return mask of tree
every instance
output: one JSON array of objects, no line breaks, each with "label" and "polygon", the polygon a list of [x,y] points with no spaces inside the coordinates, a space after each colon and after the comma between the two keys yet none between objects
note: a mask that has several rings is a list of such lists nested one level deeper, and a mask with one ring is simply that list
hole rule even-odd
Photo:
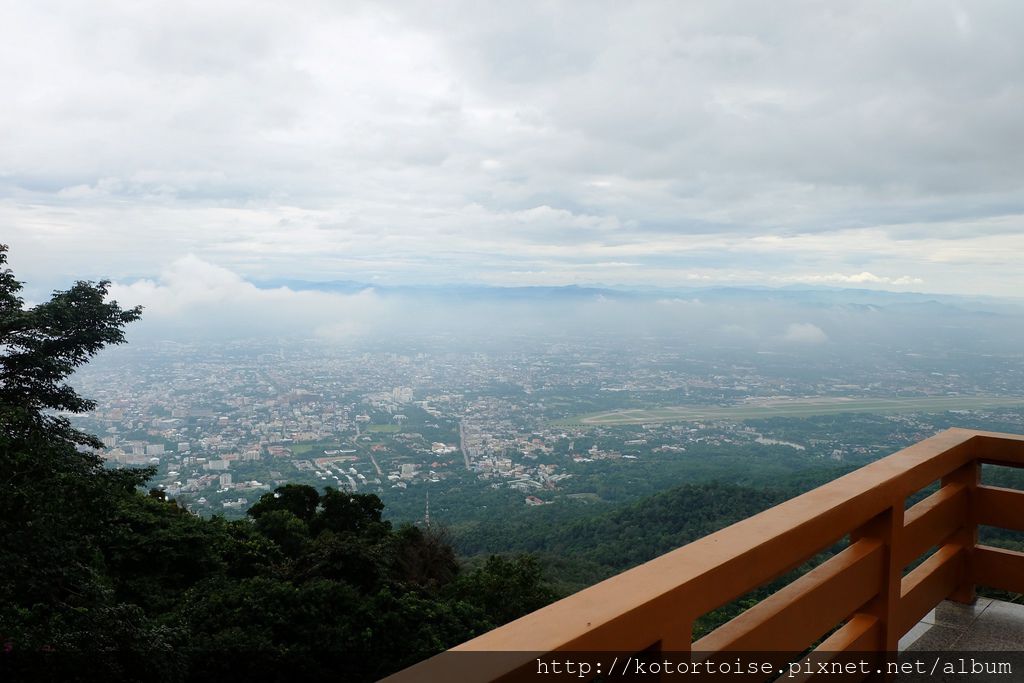
[{"label": "tree", "polygon": [[70,443],[100,447],[98,439],[73,428],[65,417],[47,414],[48,410],[82,413],[92,409],[95,403],[78,395],[65,381],[75,369],[86,362],[105,346],[125,342],[123,327],[141,316],[141,306],[124,310],[114,301],[106,301],[110,281],[104,280],[97,283],[78,281],[67,291],[55,291],[50,300],[28,309],[18,294],[23,287],[7,266],[7,245],[0,245],[0,389],[0,446],[12,447],[19,442],[36,441],[40,438],[64,440]]},{"label": "tree", "polygon": [[451,582],[458,573],[459,567],[452,543],[451,535],[446,528],[438,527],[423,529],[410,525],[404,525],[395,532],[395,563],[394,572],[399,579],[417,586],[428,587],[442,586]]},{"label": "tree", "polygon": [[87,448],[100,446],[98,439],[73,428],[67,418],[51,411],[81,413],[94,406],[65,382],[72,372],[107,345],[124,342],[123,326],[139,318],[141,308],[123,309],[115,302],[106,301],[109,282],[76,282],[68,291],[55,291],[48,301],[27,309],[19,293],[23,287],[7,266],[7,246],[0,244],[0,539],[0,641],[15,651],[102,649],[109,647],[144,647],[154,655],[149,661],[158,662],[157,651],[166,650],[168,631],[151,623],[139,607],[118,601],[105,574],[101,540],[110,530],[124,496],[139,497],[135,490],[152,474],[147,470],[105,471],[101,459]]},{"label": "tree", "polygon": [[527,555],[508,557],[491,555],[482,564],[471,571],[462,573],[446,589],[452,597],[473,605],[482,612],[484,619],[483,627],[480,632],[494,628],[553,602],[558,596],[543,581],[541,568],[535,557]]},{"label": "tree", "polygon": [[288,484],[264,495],[248,509],[247,514],[257,520],[264,514],[275,511],[287,511],[305,523],[311,522],[316,513],[320,500],[319,494],[315,488],[307,485]]},{"label": "tree", "polygon": [[320,497],[318,513],[313,521],[315,531],[328,530],[338,533],[350,533],[366,536],[378,536],[390,529],[390,524],[382,521],[383,503],[378,496],[371,494],[351,494],[325,486],[325,493]]}]

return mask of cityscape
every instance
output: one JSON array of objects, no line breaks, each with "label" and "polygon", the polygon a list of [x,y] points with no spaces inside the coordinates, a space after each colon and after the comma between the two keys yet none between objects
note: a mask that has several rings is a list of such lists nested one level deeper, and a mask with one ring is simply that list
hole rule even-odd
[{"label": "cityscape", "polygon": [[[945,423],[993,423],[1008,429],[1024,427],[1021,367],[1015,358],[993,358],[950,373],[947,360],[904,351],[905,367],[868,370],[856,361],[829,359],[829,374],[815,375],[798,354],[741,362],[729,354],[697,349],[667,350],[653,341],[625,356],[619,341],[538,342],[520,350],[452,351],[450,344],[422,343],[407,352],[344,350],[319,343],[232,342],[218,345],[166,342],[116,351],[76,376],[76,385],[99,402],[97,410],[76,420],[81,427],[101,436],[108,467],[155,466],[150,484],[197,514],[239,516],[263,494],[289,482],[379,495],[397,515],[421,522],[432,490],[435,520],[444,521],[463,487],[496,495],[494,509],[513,500],[530,507],[560,500],[599,498],[587,471],[643,459],[652,468],[719,445],[745,452],[774,447],[802,460],[862,464],[936,431]],[[686,405],[709,412],[709,417],[659,419],[659,411]],[[832,415],[829,430],[816,429],[811,417]],[[601,421],[633,411],[641,417],[607,425]],[[835,429],[836,416],[852,424],[848,430]]]}]

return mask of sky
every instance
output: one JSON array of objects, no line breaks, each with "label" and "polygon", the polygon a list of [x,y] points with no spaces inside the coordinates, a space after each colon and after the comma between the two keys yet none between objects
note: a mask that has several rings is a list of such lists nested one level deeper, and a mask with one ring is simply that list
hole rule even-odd
[{"label": "sky", "polygon": [[45,290],[79,278],[112,278],[125,296],[170,307],[274,280],[348,280],[379,285],[617,285],[621,286],[820,285],[1007,296],[1024,292],[1024,44],[1024,4],[1011,1],[807,2],[322,2],[70,2],[0,0],[0,234],[17,277]]}]

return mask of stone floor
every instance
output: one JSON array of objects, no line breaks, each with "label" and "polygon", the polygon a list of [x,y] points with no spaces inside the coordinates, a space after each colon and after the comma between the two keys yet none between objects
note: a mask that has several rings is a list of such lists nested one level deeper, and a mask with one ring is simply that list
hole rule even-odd
[{"label": "stone floor", "polygon": [[1024,605],[1011,603],[979,597],[974,605],[968,605],[945,601],[930,612],[900,640],[899,647],[901,651],[955,651],[960,652],[983,651],[1008,651],[1019,652],[1024,650]]}]

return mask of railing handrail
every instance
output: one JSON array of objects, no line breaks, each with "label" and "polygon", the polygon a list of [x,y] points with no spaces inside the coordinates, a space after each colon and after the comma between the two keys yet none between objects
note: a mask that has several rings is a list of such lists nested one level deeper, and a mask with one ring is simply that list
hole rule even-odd
[{"label": "railing handrail", "polygon": [[[904,500],[939,479],[951,487],[907,513],[907,523],[942,531],[939,515],[961,532],[960,542],[926,568],[936,576],[939,568],[959,584],[970,578],[961,568],[974,544],[968,532],[976,533],[977,519],[948,521],[954,505],[973,505],[979,462],[1024,466],[1024,436],[962,429],[949,429],[785,502],[622,573],[453,648],[455,652],[639,651],[656,644],[667,650],[689,650],[692,620],[786,573],[844,537],[877,539],[884,548],[873,609],[884,634],[882,649],[893,647],[902,623],[896,614],[904,596],[908,604],[932,595],[934,582],[921,572],[902,584],[918,591],[909,597],[901,595],[901,578],[906,559],[900,545],[904,524]],[[435,657],[395,676],[424,674],[442,663]],[[503,660],[502,671],[509,672],[514,660]]]}]

